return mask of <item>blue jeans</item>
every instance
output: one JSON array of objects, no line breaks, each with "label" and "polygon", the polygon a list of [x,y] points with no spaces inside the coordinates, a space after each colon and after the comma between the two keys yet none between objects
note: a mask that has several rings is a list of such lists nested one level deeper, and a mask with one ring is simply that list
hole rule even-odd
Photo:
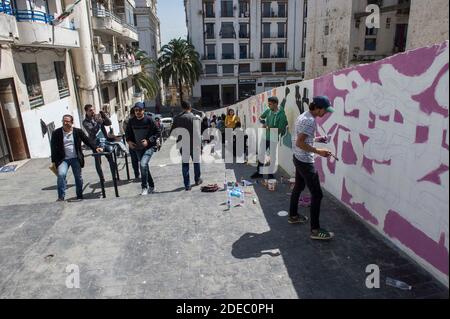
[{"label": "blue jeans", "polygon": [[151,149],[143,150],[136,150],[136,154],[138,159],[140,162],[141,178],[141,182],[142,188],[154,187],[154,182],[151,175],[149,167],[149,162],[154,153],[155,152],[153,148],[149,148]]},{"label": "blue jeans", "polygon": [[[189,172],[190,166],[189,168],[189,163],[182,163],[182,171],[185,188],[190,186],[190,177]],[[193,163],[194,167],[194,176],[195,182],[198,182],[200,179],[201,174],[200,167],[200,163]]]},{"label": "blue jeans", "polygon": [[58,172],[57,181],[58,199],[65,199],[66,183],[66,178],[69,167],[72,167],[72,171],[75,179],[76,191],[77,198],[81,198],[83,195],[83,188],[82,171],[80,161],[76,158],[64,160],[57,168]]}]

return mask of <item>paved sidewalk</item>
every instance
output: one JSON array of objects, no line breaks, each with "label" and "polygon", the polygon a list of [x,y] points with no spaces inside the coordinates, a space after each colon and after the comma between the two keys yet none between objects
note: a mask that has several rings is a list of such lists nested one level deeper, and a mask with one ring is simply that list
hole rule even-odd
[{"label": "paved sidewalk", "polygon": [[[107,183],[107,199],[97,199],[100,191],[92,159],[87,158],[87,165],[83,172],[87,201],[56,203],[56,179],[48,169],[49,160],[32,160],[14,174],[0,174],[0,294],[0,298],[449,298],[448,290],[378,235],[370,230],[329,195],[324,197],[322,223],[336,233],[336,239],[330,243],[312,242],[309,238],[309,226],[289,225],[286,217],[279,217],[278,212],[289,209],[288,186],[283,186],[271,193],[260,185],[248,187],[245,206],[225,211],[225,192],[201,193],[198,187],[194,187],[192,192],[185,192],[182,184],[181,165],[167,163],[168,153],[173,141],[169,141],[150,163],[156,186],[156,194],[139,197],[140,183],[121,182],[119,199],[114,198],[112,183]],[[225,164],[212,164],[201,167],[205,183],[223,184]],[[381,289],[367,290],[365,267],[370,264],[378,264],[381,270]],[[66,289],[67,265],[78,265],[80,272],[80,289]],[[384,285],[386,275],[405,281],[414,287],[412,291],[403,291]],[[245,165],[226,165],[238,178],[251,175],[255,168]],[[75,189],[71,186],[68,197],[75,197]],[[251,201],[257,197],[256,205]],[[126,175],[122,169],[121,178]]]}]

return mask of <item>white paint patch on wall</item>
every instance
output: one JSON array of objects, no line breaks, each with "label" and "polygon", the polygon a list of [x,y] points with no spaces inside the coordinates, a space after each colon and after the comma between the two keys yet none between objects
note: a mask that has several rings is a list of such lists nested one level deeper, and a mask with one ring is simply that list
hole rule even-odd
[{"label": "white paint patch on wall", "polygon": [[71,114],[74,118],[74,126],[80,128],[81,125],[76,108],[70,107],[69,97],[53,102],[38,108],[22,112],[22,117],[23,123],[31,158],[43,158],[50,157],[51,153],[48,134],[42,135],[41,125],[40,120],[44,121],[47,125],[54,121],[55,129],[62,126],[62,117],[66,114]]}]

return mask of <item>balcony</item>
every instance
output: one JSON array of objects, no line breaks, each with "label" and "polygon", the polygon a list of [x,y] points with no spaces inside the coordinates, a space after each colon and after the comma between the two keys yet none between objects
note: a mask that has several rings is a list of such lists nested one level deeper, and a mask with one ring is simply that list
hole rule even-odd
[{"label": "balcony", "polygon": [[263,40],[281,40],[281,39],[285,40],[287,36],[286,32],[278,33],[272,33],[264,32],[262,35]]},{"label": "balcony", "polygon": [[4,41],[7,42],[12,42],[17,39],[19,35],[17,27],[17,23],[15,18],[12,14],[11,9],[8,5],[8,7],[2,2],[0,5],[0,43]]},{"label": "balcony", "polygon": [[232,53],[226,53],[222,54],[222,59],[225,60],[231,60],[235,59],[235,55]]},{"label": "balcony", "polygon": [[233,32],[220,32],[219,35],[222,39],[236,39],[236,34],[233,30]]},{"label": "balcony", "polygon": [[286,11],[280,12],[271,11],[270,13],[268,12],[264,12],[263,10],[262,16],[263,20],[266,19],[268,20],[273,19],[286,19],[287,17],[287,13]]},{"label": "balcony", "polygon": [[216,60],[216,55],[214,54],[206,54],[208,55],[203,55],[202,58],[202,60]]},{"label": "balcony", "polygon": [[30,10],[15,10],[11,8],[9,1],[2,1],[0,4],[0,35],[8,41],[14,41],[16,45],[39,47],[75,48],[79,47],[79,37],[78,32],[72,29],[60,26],[55,24],[54,16],[42,11]]},{"label": "balcony", "polygon": [[112,64],[103,64],[99,66],[101,72],[100,73],[100,81],[103,83],[107,82],[108,83],[118,82],[119,81],[127,78],[128,76],[127,70],[126,67],[126,63],[116,63]]},{"label": "balcony", "polygon": [[289,56],[286,52],[286,54],[262,54],[260,58],[262,60],[265,62],[276,62],[288,60]]},{"label": "balcony", "polygon": [[214,40],[215,38],[215,34],[213,33],[205,32],[205,39],[208,40]]},{"label": "balcony", "polygon": [[239,35],[239,39],[248,39],[250,38],[250,34],[247,32],[240,32]]},{"label": "balcony", "polygon": [[241,60],[247,60],[254,59],[254,58],[253,54],[246,54],[240,53],[239,58]]},{"label": "balcony", "polygon": [[93,17],[94,15],[93,24],[93,29],[96,30],[101,31],[108,34],[116,36],[122,36],[124,31],[123,30],[122,22],[120,18],[115,15],[107,10],[103,9],[93,8]]},{"label": "balcony", "polygon": [[[25,46],[44,47],[71,48],[79,48],[79,36],[78,31],[62,27],[50,25],[49,22],[43,22],[46,21],[50,21],[50,17],[46,17],[43,15],[39,15],[38,20],[36,20],[36,14],[30,15],[23,13],[17,18],[18,20],[17,25],[19,38],[16,42],[17,45]],[[27,17],[31,20],[26,21]],[[40,22],[34,22],[36,21],[42,21]]]},{"label": "balcony", "polygon": [[127,72],[128,76],[133,76],[141,72],[142,70],[142,68],[140,64],[140,61],[136,61],[135,63],[127,65]]},{"label": "balcony", "polygon": [[126,39],[133,42],[138,41],[138,33],[137,29],[133,26],[126,23],[123,23],[122,26],[123,27],[122,34]]}]

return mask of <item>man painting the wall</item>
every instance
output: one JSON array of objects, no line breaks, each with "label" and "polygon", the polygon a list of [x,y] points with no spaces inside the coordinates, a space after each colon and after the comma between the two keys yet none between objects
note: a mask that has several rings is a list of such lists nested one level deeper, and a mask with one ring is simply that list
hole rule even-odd
[{"label": "man painting the wall", "polygon": [[[274,96],[268,99],[269,108],[260,116],[260,121],[263,125],[266,130],[266,140],[265,145],[260,146],[259,152],[266,152],[270,147],[270,142],[273,141],[276,143],[278,143],[279,136],[283,136],[285,134],[288,123],[287,118],[285,112],[285,106],[287,97],[290,92],[289,88],[286,88],[286,93],[285,97],[281,103],[280,108],[278,98]],[[259,160],[257,166],[257,171],[250,177],[253,179],[262,178],[263,176],[260,172],[260,167],[264,165]],[[278,129],[278,135],[274,135],[270,133],[270,128],[274,128]],[[277,154],[274,150],[271,154],[274,159]],[[268,176],[269,180],[274,178],[273,174],[269,174]]]},{"label": "man painting the wall", "polygon": [[293,140],[294,163],[296,172],[295,179],[295,186],[292,192],[290,205],[290,209],[288,222],[292,224],[302,224],[308,221],[307,217],[298,214],[298,204],[301,193],[307,186],[311,194],[311,206],[310,210],[311,222],[311,234],[310,238],[314,240],[330,240],[334,237],[333,233],[321,228],[319,221],[321,200],[323,196],[318,173],[314,165],[314,158],[315,154],[327,158],[333,155],[328,149],[319,149],[314,147],[314,142],[325,142],[323,137],[316,138],[316,118],[322,118],[328,113],[334,113],[334,111],[327,96],[319,96],[314,98],[309,107],[309,111],[299,116],[295,125],[295,133]]}]

